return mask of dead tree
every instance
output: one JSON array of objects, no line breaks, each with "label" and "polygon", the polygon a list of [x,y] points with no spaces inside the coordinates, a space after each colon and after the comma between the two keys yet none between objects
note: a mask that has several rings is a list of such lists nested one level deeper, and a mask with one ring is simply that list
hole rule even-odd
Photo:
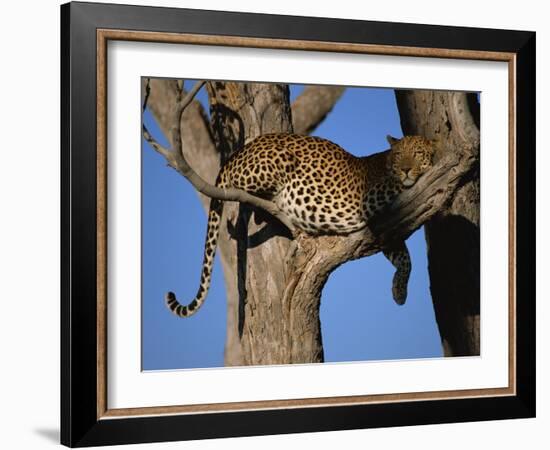
[{"label": "dead tree", "polygon": [[[155,149],[165,156],[169,164],[190,180],[200,193],[228,201],[238,200],[238,204],[226,204],[220,237],[220,252],[225,274],[228,305],[228,322],[225,359],[226,365],[250,365],[323,362],[323,352],[319,315],[321,291],[330,273],[346,261],[374,254],[393,242],[407,237],[444,207],[460,188],[463,177],[477,164],[479,141],[443,143],[440,162],[413,187],[399,196],[390,209],[368,228],[347,236],[328,236],[312,237],[293,233],[292,225],[274,204],[237,190],[220,192],[211,184],[220,165],[204,161],[225,160],[247,140],[267,132],[296,130],[304,133],[313,130],[332,108],[343,90],[336,88],[308,87],[291,107],[287,85],[246,84],[222,82],[207,83],[211,112],[211,124],[196,101],[185,107],[191,97],[184,95],[177,83],[166,80],[152,80],[150,87],[149,105],[162,129],[169,132],[173,150],[164,149],[157,145]],[[459,105],[465,96],[453,93],[452,105]],[[465,115],[458,106],[452,111],[457,117]]]}]

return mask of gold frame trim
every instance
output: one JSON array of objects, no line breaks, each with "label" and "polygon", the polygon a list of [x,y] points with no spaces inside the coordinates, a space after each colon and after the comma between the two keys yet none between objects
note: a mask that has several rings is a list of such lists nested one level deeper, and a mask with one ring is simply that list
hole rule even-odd
[{"label": "gold frame trim", "polygon": [[[97,420],[127,417],[228,412],[236,411],[334,406],[412,401],[508,396],[516,395],[516,238],[515,234],[516,214],[515,158],[516,150],[515,136],[516,120],[516,57],[515,53],[362,44],[253,38],[228,36],[169,33],[104,29],[97,29],[97,297]],[[374,54],[400,56],[482,60],[507,62],[509,74],[509,314],[509,386],[504,388],[477,389],[372,395],[241,402],[115,409],[108,409],[107,400],[107,228],[106,214],[107,210],[107,45],[108,40],[114,40],[223,46],[330,52]]]}]

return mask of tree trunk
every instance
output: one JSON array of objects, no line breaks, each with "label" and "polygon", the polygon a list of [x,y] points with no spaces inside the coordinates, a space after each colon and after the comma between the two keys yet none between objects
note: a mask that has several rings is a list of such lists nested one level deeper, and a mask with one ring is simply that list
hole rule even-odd
[{"label": "tree trunk", "polygon": [[[238,280],[238,304],[228,306],[228,313],[234,316],[228,318],[228,337],[226,347],[226,365],[244,364],[249,365],[280,364],[299,362],[322,362],[323,356],[320,335],[319,308],[305,303],[293,303],[288,294],[289,274],[287,262],[290,244],[288,231],[278,222],[261,211],[255,210],[248,206],[226,203],[224,213],[228,220],[231,231],[235,244],[235,260],[231,261]],[[277,132],[292,132],[292,119],[287,85],[219,82],[210,82],[208,88],[211,111],[211,123],[215,141],[222,154],[222,162],[247,142],[262,134]],[[295,334],[295,328],[310,329],[310,333]],[[233,355],[241,355],[242,360],[233,361]],[[294,336],[300,336],[299,345],[295,345]],[[230,346],[240,346],[239,351]]]},{"label": "tree trunk", "polygon": [[[447,204],[424,225],[428,252],[428,264],[433,304],[445,356],[467,356],[480,354],[480,240],[479,217],[480,200],[479,185],[479,164],[475,164],[463,179],[460,186]],[[447,144],[442,148],[453,149],[465,144],[479,142],[479,106],[474,94],[462,94],[432,91],[413,91],[404,90],[395,92],[404,134],[420,134],[432,139],[437,137]]]}]

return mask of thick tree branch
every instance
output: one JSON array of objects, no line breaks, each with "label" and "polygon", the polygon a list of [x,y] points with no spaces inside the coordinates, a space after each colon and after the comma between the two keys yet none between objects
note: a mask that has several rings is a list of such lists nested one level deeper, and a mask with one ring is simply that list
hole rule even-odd
[{"label": "thick tree branch", "polygon": [[333,108],[344,92],[345,87],[335,86],[307,86],[304,90],[296,99],[291,106],[294,132],[298,134],[310,134],[323,121]]},{"label": "thick tree branch", "polygon": [[447,149],[443,158],[427,173],[419,179],[415,185],[398,196],[395,200],[384,212],[374,219],[372,229],[379,231],[378,236],[382,241],[392,241],[391,236],[403,225],[412,232],[421,226],[443,207],[452,197],[464,175],[473,167],[477,160],[474,152],[469,146],[462,149]]},{"label": "thick tree branch", "polygon": [[173,150],[168,150],[156,142],[143,124],[143,136],[150,145],[167,160],[168,164],[186,178],[195,188],[199,192],[209,197],[224,201],[235,201],[248,204],[263,209],[278,219],[294,233],[296,231],[294,226],[284,213],[273,202],[254,196],[243,190],[232,188],[227,188],[223,189],[209,183],[197,174],[189,164],[185,157],[182,149],[181,136],[181,128],[180,126],[182,115],[185,109],[191,102],[198,91],[205,83],[205,81],[199,81],[195,85],[183,98],[180,90],[174,111],[171,131]]}]

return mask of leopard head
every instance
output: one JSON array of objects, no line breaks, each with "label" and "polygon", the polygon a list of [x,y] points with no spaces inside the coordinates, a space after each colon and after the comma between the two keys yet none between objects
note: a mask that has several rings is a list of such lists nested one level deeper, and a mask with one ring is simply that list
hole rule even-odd
[{"label": "leopard head", "polygon": [[420,136],[406,136],[401,139],[397,139],[388,135],[387,139],[391,147],[390,157],[388,158],[389,170],[398,181],[406,188],[410,187],[415,184],[419,177],[432,167],[432,161],[436,148],[437,142]]}]

